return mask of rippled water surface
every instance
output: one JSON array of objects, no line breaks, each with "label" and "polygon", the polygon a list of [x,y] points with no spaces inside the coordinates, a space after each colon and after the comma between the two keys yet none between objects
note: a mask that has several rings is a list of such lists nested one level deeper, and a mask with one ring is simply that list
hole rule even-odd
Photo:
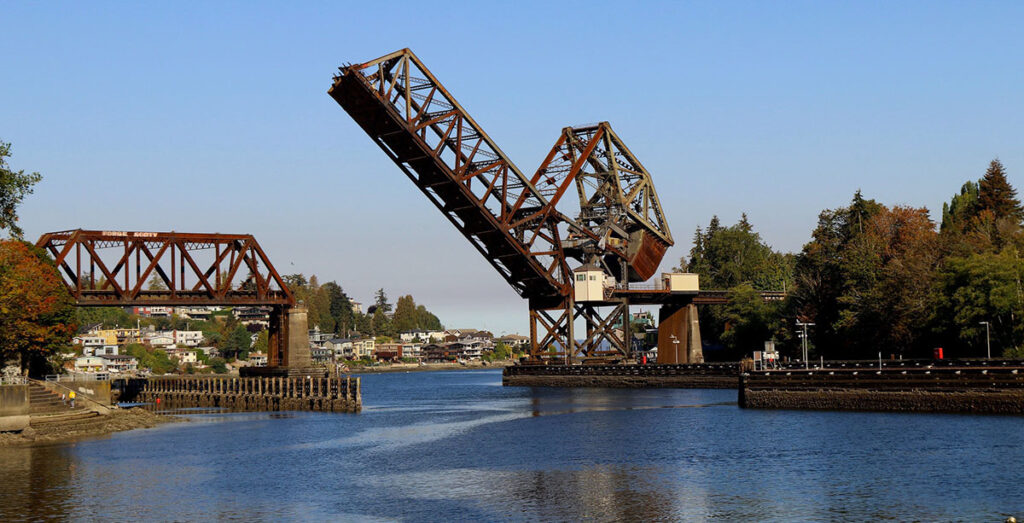
[{"label": "rippled water surface", "polygon": [[136,520],[281,519],[322,520],[784,520],[944,520],[1001,521],[1009,515],[1024,517],[1024,417],[740,410],[735,391],[502,388],[499,370],[367,375],[363,379],[364,412],[357,415],[307,413],[190,415],[190,422],[116,434],[106,438],[35,448],[0,449],[0,521],[45,518]]}]

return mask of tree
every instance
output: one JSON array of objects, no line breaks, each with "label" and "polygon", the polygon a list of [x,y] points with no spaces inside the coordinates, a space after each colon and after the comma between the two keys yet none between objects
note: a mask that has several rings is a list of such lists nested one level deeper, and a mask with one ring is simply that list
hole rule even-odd
[{"label": "tree", "polygon": [[[717,216],[713,217],[706,230],[697,229],[688,262],[684,257],[679,265],[689,272],[699,274],[701,289],[732,289],[744,286],[757,290],[786,290],[793,286],[794,257],[790,254],[779,253],[763,242],[744,213],[739,222],[731,227],[722,227]],[[729,325],[728,319],[720,307],[705,308],[700,311],[702,338],[712,345],[723,343],[727,348],[734,349],[749,342],[723,338]]]},{"label": "tree", "polygon": [[264,329],[259,332],[257,339],[253,345],[253,351],[258,352],[265,354],[268,354],[269,350],[269,335],[268,330]]},{"label": "tree", "polygon": [[865,224],[884,207],[872,199],[864,199],[859,189],[848,207],[823,211],[819,214],[818,225],[812,233],[812,238],[797,256],[795,263],[795,287],[790,297],[792,309],[797,317],[817,323],[812,335],[815,345],[831,352],[825,356],[842,353],[852,342],[840,335],[836,327],[843,309],[840,299],[849,289],[850,280],[847,275],[850,265],[846,262],[847,252],[857,237],[863,233]]},{"label": "tree", "polygon": [[94,324],[100,324],[105,328],[111,328],[116,326],[134,324],[134,320],[123,308],[117,307],[79,307],[75,309],[76,324],[83,326]]},{"label": "tree", "polygon": [[388,317],[383,308],[376,308],[371,316],[370,327],[371,327],[370,331],[374,336],[389,335],[393,335],[394,333],[393,323]]},{"label": "tree", "polygon": [[354,326],[351,301],[340,286],[336,282],[332,281],[324,284],[320,289],[326,294],[329,314],[334,321],[336,332],[346,335]]},{"label": "tree", "polygon": [[169,290],[167,285],[159,274],[154,274],[151,278],[148,283],[148,290]]},{"label": "tree", "polygon": [[392,311],[392,306],[389,302],[386,294],[383,288],[380,288],[375,294],[375,300],[374,304],[377,310],[381,310],[385,313],[388,313]]},{"label": "tree", "polygon": [[917,349],[922,353],[928,349],[921,344],[926,338],[932,288],[940,258],[937,233],[926,209],[896,206],[892,208],[883,208],[868,221],[862,233],[848,246],[842,265],[846,280],[843,293],[839,299],[840,317],[836,327],[842,336],[856,343],[856,350],[849,355],[868,358],[878,350],[907,354]]},{"label": "tree", "polygon": [[723,315],[725,329],[721,336],[721,342],[727,352],[723,357],[733,361],[749,355],[755,350],[761,350],[765,341],[771,340],[784,341],[789,340],[781,312],[782,302],[766,302],[749,283],[744,283],[730,289],[728,304],[724,308]]},{"label": "tree", "polygon": [[251,346],[252,342],[251,335],[244,325],[237,325],[228,334],[221,350],[225,354],[238,359],[246,359]]},{"label": "tree", "polygon": [[1007,181],[1004,167],[998,159],[993,159],[990,164],[985,174],[979,182],[978,204],[981,210],[991,210],[997,218],[1010,217],[1019,222],[1024,218],[1024,210],[1017,198],[1015,189]]},{"label": "tree", "polygon": [[126,352],[137,359],[140,368],[148,368],[155,374],[164,374],[176,370],[178,366],[178,362],[176,359],[172,360],[165,351],[146,346],[139,344],[128,344],[125,348]]},{"label": "tree", "polygon": [[682,259],[679,265],[688,271],[699,274],[702,288],[728,289],[746,282],[752,284],[757,290],[783,290],[792,283],[792,257],[775,251],[761,240],[744,214],[738,224],[723,229],[719,224],[717,216],[713,218],[705,234],[698,227],[695,237],[694,246],[691,250],[689,261]]},{"label": "tree", "polygon": [[214,373],[220,374],[224,374],[228,372],[226,365],[226,360],[223,358],[218,357],[210,359],[209,364]]},{"label": "tree", "polygon": [[292,292],[293,294],[303,287],[307,286],[307,280],[303,274],[300,273],[281,276],[284,282]]},{"label": "tree", "polygon": [[23,370],[28,370],[35,376],[49,371],[47,359],[69,345],[77,327],[74,317],[74,303],[65,286],[54,263],[43,250],[19,240],[0,241],[0,362],[17,357]]},{"label": "tree", "polygon": [[32,194],[34,190],[33,186],[43,178],[37,171],[26,175],[24,170],[15,171],[10,168],[5,158],[12,157],[11,150],[11,144],[0,140],[0,230],[8,230],[11,236],[16,239],[20,239],[23,235],[23,231],[18,224],[17,208],[22,202],[25,196]]},{"label": "tree", "polygon": [[1000,253],[989,252],[973,254],[969,256],[948,258],[939,273],[936,289],[933,323],[946,341],[946,346],[955,345],[955,352],[968,356],[982,356],[986,352],[979,341],[985,334],[985,327],[978,323],[985,321],[990,322],[991,336],[994,348],[1010,348],[1020,346],[1024,341],[1024,330],[1019,319],[1024,315],[1024,300],[1022,296],[1021,282],[1024,277],[1024,264],[1016,252],[1008,249]]},{"label": "tree", "polygon": [[955,195],[949,203],[944,203],[940,231],[948,233],[961,233],[977,214],[979,209],[979,187],[977,182],[969,181],[962,186],[959,194]]}]

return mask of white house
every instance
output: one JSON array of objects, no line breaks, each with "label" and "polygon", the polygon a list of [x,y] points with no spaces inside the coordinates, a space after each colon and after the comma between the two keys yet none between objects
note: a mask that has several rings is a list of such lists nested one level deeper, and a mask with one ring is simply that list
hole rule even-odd
[{"label": "white house", "polygon": [[371,358],[373,355],[375,347],[375,340],[371,338],[365,338],[361,339],[353,340],[352,344],[353,346],[353,350],[357,359],[366,358]]},{"label": "white house", "polygon": [[115,345],[105,345],[100,347],[92,346],[83,348],[83,354],[87,356],[96,356],[119,355],[119,347]]},{"label": "white house", "polygon": [[75,359],[74,366],[75,371],[80,372],[92,373],[103,372],[106,370],[106,360],[103,358],[95,356],[83,356]]},{"label": "white house", "polygon": [[266,354],[261,352],[253,352],[249,354],[248,362],[250,366],[263,367],[267,365],[268,359]]},{"label": "white house", "polygon": [[100,357],[105,361],[105,369],[107,372],[118,373],[127,373],[136,372],[138,365],[138,360],[131,356],[130,355],[114,355],[105,355]]},{"label": "white house", "polygon": [[194,364],[198,362],[198,358],[193,349],[189,348],[169,347],[164,349],[168,356],[168,357],[177,359],[179,363],[183,365],[190,363]]},{"label": "white house", "polygon": [[175,344],[182,344],[191,347],[197,347],[203,342],[204,336],[202,331],[180,330],[174,330],[172,334]]},{"label": "white house", "polygon": [[154,347],[160,347],[158,348],[173,346],[175,345],[174,335],[169,332],[152,331],[150,332],[145,332],[143,336],[143,341]]},{"label": "white house", "polygon": [[323,348],[331,351],[336,359],[349,358],[355,358],[352,340],[343,338],[333,338],[324,342],[323,343]]},{"label": "white house", "polygon": [[402,356],[411,358],[420,359],[421,357],[421,351],[423,344],[419,343],[402,343],[401,346],[402,352]]}]

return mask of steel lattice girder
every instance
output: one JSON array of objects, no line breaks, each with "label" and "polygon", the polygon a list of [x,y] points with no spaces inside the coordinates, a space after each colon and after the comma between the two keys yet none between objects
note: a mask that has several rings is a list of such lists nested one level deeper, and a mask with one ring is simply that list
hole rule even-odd
[{"label": "steel lattice girder", "polygon": [[[263,305],[294,306],[295,299],[252,235],[206,234],[166,232],[91,231],[78,229],[44,234],[35,244],[53,255],[66,287],[79,306],[120,306],[143,305],[154,306]],[[143,288],[152,277],[158,277],[165,289]]]},{"label": "steel lattice girder", "polygon": [[[650,174],[614,132],[607,121],[594,125],[565,128],[557,141],[531,180],[554,203],[559,202],[571,183],[575,182],[579,205],[579,214],[575,222],[582,230],[566,245],[568,249],[582,249],[580,256],[589,259],[600,256],[609,257],[605,268],[620,280],[645,281],[653,275],[667,250],[674,243]],[[622,274],[620,261],[626,261],[628,274]]]},{"label": "steel lattice girder", "polygon": [[410,50],[405,49],[372,61],[340,68],[329,93],[492,265],[522,297],[565,296],[571,291],[570,271],[563,251],[561,226],[572,221],[560,213],[530,182]]},{"label": "steel lattice girder", "polygon": [[[568,364],[590,358],[630,358],[632,350],[629,343],[628,300],[623,299],[599,307],[584,303],[572,303],[568,299],[559,304],[531,302],[530,315],[531,358],[537,361],[559,362]],[[576,333],[574,324],[581,320],[584,332]]]}]

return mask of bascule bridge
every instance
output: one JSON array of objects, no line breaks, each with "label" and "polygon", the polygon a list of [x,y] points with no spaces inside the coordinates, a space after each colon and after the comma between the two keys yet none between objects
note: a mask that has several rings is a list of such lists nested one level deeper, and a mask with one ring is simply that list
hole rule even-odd
[{"label": "bascule bridge", "polygon": [[[538,362],[619,361],[632,357],[629,307],[634,304],[660,305],[659,363],[703,363],[695,303],[724,303],[724,292],[701,293],[695,279],[665,273],[646,285],[674,242],[651,176],[607,122],[563,129],[540,167],[530,176],[521,172],[409,48],[370,61],[341,67],[328,93],[529,304],[531,359]],[[580,286],[598,282],[598,292],[580,292]]]}]

